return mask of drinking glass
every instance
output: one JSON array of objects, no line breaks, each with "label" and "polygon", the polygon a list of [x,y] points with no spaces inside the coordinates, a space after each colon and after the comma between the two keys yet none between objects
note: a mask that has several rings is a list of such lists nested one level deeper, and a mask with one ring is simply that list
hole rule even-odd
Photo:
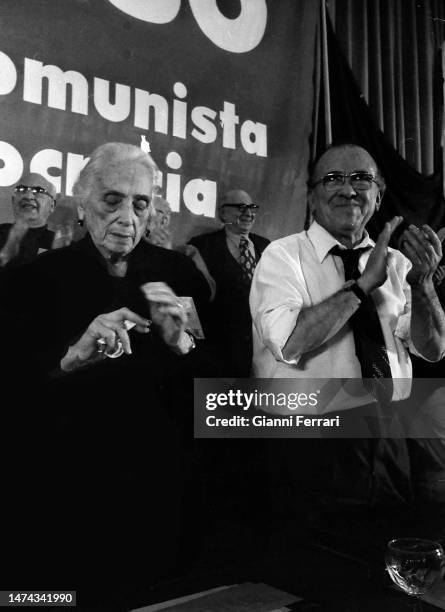
[{"label": "drinking glass", "polygon": [[[437,582],[442,579],[445,565],[444,560],[444,552],[440,544],[434,541],[416,538],[402,538],[391,540],[387,546],[385,559],[387,571],[395,584],[409,595],[419,597],[432,589]],[[422,610],[420,599],[417,605],[418,610]]]}]

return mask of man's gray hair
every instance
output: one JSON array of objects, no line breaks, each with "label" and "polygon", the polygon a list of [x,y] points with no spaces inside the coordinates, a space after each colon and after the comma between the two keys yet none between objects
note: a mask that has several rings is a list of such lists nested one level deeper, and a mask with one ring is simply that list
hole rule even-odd
[{"label": "man's gray hair", "polygon": [[87,201],[95,182],[99,180],[103,169],[113,170],[113,168],[117,168],[124,163],[131,162],[138,164],[145,168],[152,180],[153,184],[153,190],[155,193],[160,184],[160,173],[156,164],[150,155],[141,150],[138,146],[126,143],[113,142],[102,145],[95,149],[91,155],[88,162],[81,171],[73,186],[73,195],[82,203]]}]

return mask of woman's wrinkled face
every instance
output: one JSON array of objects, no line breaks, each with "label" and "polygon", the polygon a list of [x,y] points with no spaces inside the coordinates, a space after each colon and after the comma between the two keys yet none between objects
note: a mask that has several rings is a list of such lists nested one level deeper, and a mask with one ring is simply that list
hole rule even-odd
[{"label": "woman's wrinkled face", "polygon": [[136,162],[126,162],[117,166],[104,168],[99,178],[93,185],[86,203],[79,207],[79,215],[84,218],[86,227],[94,243],[103,256],[107,258],[124,257],[132,251],[145,233],[148,221],[152,213],[152,192],[153,188],[152,179],[146,167]]}]

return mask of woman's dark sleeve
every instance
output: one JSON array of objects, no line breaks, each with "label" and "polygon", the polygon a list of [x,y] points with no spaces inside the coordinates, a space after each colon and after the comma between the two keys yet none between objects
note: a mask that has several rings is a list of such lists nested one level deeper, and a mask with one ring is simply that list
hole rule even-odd
[{"label": "woman's dark sleeve", "polygon": [[0,306],[3,326],[8,324],[8,335],[11,342],[13,337],[17,338],[14,344],[21,345],[21,352],[29,358],[33,357],[39,364],[39,368],[48,373],[57,368],[68,347],[69,341],[73,336],[72,321],[63,311],[59,285],[44,270],[37,262],[34,262],[3,271],[0,277]]}]

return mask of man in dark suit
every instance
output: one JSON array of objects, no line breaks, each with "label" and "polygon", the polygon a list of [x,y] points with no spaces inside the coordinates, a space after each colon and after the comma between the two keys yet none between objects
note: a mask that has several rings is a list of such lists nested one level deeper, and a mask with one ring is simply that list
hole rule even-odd
[{"label": "man in dark suit", "polygon": [[218,344],[226,360],[226,375],[231,376],[249,377],[252,357],[252,342],[251,317],[249,309],[249,294],[253,273],[262,253],[270,241],[264,237],[251,233],[258,205],[254,204],[248,193],[239,189],[233,189],[224,194],[219,205],[219,216],[225,227],[221,230],[193,238],[189,243],[197,248],[216,284],[216,291],[208,336]]}]

